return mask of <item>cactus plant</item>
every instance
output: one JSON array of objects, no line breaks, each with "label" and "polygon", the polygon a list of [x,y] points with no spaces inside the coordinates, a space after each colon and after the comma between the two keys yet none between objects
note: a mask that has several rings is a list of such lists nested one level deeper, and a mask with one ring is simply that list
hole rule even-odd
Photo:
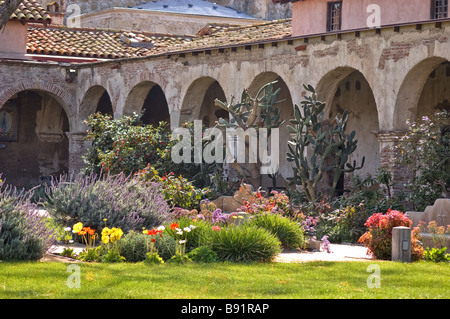
[{"label": "cactus plant", "polygon": [[[287,160],[294,163],[293,169],[294,173],[290,183],[301,186],[307,200],[311,202],[316,200],[318,196],[318,185],[325,173],[330,172],[333,177],[332,182],[327,195],[333,197],[339,180],[342,173],[352,172],[363,167],[365,158],[363,157],[361,165],[357,166],[355,160],[352,164],[348,163],[349,157],[356,149],[358,141],[354,139],[356,134],[353,130],[348,136],[345,132],[348,121],[348,112],[344,111],[341,117],[337,116],[333,122],[328,121],[324,119],[324,111],[326,104],[317,100],[317,96],[314,88],[310,85],[303,85],[306,90],[312,94],[309,96],[305,96],[305,100],[301,102],[303,113],[300,110],[299,106],[295,104],[294,111],[294,118],[289,121],[294,126],[288,125],[288,130],[294,135],[293,140],[288,142],[288,147]],[[308,158],[307,156],[308,152],[312,155]]]},{"label": "cactus plant", "polygon": [[[280,127],[285,122],[280,119],[280,109],[276,107],[278,95],[280,91],[279,88],[275,90],[274,86],[278,81],[274,81],[266,84],[259,89],[255,96],[251,96],[247,88],[243,90],[240,101],[236,104],[233,96],[230,103],[223,102],[218,99],[215,100],[215,105],[227,111],[231,115],[230,120],[219,118],[218,125],[222,127],[233,128],[242,128],[244,131],[250,128],[266,128],[270,137],[271,129]],[[230,164],[241,174],[245,181],[253,186],[257,189],[261,183],[261,176],[260,172],[261,162],[245,164],[234,162]],[[249,153],[249,142],[245,140],[245,147],[246,157]]]}]

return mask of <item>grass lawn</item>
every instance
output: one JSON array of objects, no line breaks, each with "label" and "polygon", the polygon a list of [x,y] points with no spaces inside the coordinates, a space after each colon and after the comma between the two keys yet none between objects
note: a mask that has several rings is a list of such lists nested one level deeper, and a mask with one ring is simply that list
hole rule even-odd
[{"label": "grass lawn", "polygon": [[[166,264],[159,266],[150,266],[142,263],[130,264],[71,264],[79,266],[79,288],[68,288],[68,277],[78,274],[67,269],[70,264],[51,262],[34,262],[22,263],[0,262],[0,299],[127,299],[262,299],[342,299],[390,299],[405,298],[446,299],[450,298],[450,265],[446,263],[428,263],[422,262],[407,264],[395,262],[355,262],[266,263],[242,264],[223,263],[178,265]],[[378,266],[382,285],[378,288],[368,288],[367,281],[374,271],[368,271],[369,265]]]}]

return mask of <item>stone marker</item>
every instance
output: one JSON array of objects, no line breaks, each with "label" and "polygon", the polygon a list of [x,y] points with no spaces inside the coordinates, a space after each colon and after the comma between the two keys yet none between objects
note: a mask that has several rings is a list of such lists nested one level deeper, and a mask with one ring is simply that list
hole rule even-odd
[{"label": "stone marker", "polygon": [[411,262],[411,228],[409,227],[399,226],[401,227],[394,227],[392,230],[392,261]]}]

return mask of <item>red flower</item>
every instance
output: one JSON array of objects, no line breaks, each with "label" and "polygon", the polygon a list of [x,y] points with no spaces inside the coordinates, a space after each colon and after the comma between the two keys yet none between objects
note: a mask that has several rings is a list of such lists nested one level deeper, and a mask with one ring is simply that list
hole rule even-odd
[{"label": "red flower", "polygon": [[154,243],[156,240],[153,238],[150,240]]},{"label": "red flower", "polygon": [[170,226],[171,229],[174,230],[177,228],[179,228],[179,224],[177,223],[172,223]]},{"label": "red flower", "polygon": [[154,229],[150,230],[149,230],[147,234],[151,236],[152,235],[156,235],[157,233],[158,232]]}]

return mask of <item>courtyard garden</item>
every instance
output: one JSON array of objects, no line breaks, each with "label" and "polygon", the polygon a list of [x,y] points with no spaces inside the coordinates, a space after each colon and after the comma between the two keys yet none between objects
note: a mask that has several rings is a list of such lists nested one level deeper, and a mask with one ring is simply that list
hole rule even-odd
[{"label": "courtyard garden", "polygon": [[[411,264],[391,262],[392,228],[399,226],[412,227],[412,222],[405,214],[406,206],[422,209],[439,198],[448,196],[450,183],[449,160],[450,139],[448,114],[444,112],[411,124],[410,129],[396,151],[399,155],[397,165],[410,165],[414,171],[409,193],[394,192],[394,181],[389,169],[382,167],[371,175],[361,176],[356,173],[365,163],[348,163],[349,156],[358,147],[354,132],[346,133],[346,112],[331,125],[323,120],[324,104],[316,100],[314,88],[305,86],[310,95],[305,97],[287,128],[291,133],[287,158],[293,165],[293,177],[285,187],[277,187],[275,172],[267,175],[273,182],[271,187],[261,187],[260,162],[247,165],[231,164],[234,173],[224,178],[227,166],[219,161],[196,161],[195,144],[209,151],[212,157],[218,156],[222,144],[211,138],[210,129],[203,126],[198,141],[194,122],[183,123],[184,132],[190,132],[187,146],[163,122],[157,126],[141,124],[139,115],[114,119],[108,115],[92,114],[86,122],[90,129],[87,138],[93,143],[84,157],[86,168],[79,174],[54,177],[51,181],[21,190],[0,180],[0,298],[177,298],[185,299],[208,298],[400,298],[449,298],[450,257],[445,240],[450,232],[450,226],[439,225],[434,221],[413,228],[411,238]],[[269,82],[253,97],[246,92],[238,104],[215,103],[232,114],[234,120],[221,119],[216,125],[218,130],[231,127],[269,129],[269,135],[283,124],[276,106],[277,93]],[[301,253],[311,250],[311,242],[319,242],[319,249],[326,253],[329,243],[344,243],[365,246],[372,257],[371,261],[288,263],[274,262],[282,251]],[[63,248],[59,255],[64,262],[40,262],[54,244]],[[434,247],[424,247],[420,233],[432,233]],[[189,161],[175,162],[174,149],[188,157]],[[222,204],[226,200],[239,203],[231,210]],[[340,182],[344,174],[348,180],[344,190]],[[244,143],[248,154],[249,143]]]}]

